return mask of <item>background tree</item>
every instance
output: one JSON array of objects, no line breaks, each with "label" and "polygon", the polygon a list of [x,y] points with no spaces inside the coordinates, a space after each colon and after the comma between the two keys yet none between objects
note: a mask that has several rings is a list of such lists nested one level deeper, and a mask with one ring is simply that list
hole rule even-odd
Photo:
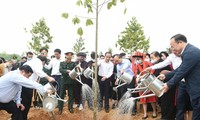
[{"label": "background tree", "polygon": [[102,51],[100,51],[98,55],[100,55],[98,56],[104,55]]},{"label": "background tree", "polygon": [[133,17],[132,20],[127,23],[128,27],[126,27],[124,31],[122,31],[118,37],[118,40],[116,44],[116,48],[119,44],[120,50],[122,50],[124,52],[131,54],[135,51],[141,51],[145,53],[148,52],[149,46],[150,48],[149,41],[149,37],[147,40],[144,34],[143,28],[137,21],[135,17]]},{"label": "background tree", "polygon": [[[39,51],[42,47],[44,47],[48,49],[49,48],[49,44],[52,43],[52,38],[53,38],[50,34],[50,29],[47,25],[44,18],[43,18],[38,21],[40,22],[34,22],[36,23],[32,24],[32,30],[31,28],[30,32],[32,36],[32,39],[28,41],[28,48],[33,51],[34,54],[38,55]],[[26,29],[25,30],[27,33]]]},{"label": "background tree", "polygon": [[113,53],[113,49],[112,48],[108,48],[108,52]]},{"label": "background tree", "polygon": [[20,55],[13,53],[15,54],[7,54],[4,50],[1,54],[0,52],[0,57],[2,57],[6,60],[10,60],[14,58],[13,57],[17,58],[18,61],[20,61],[21,57]]},{"label": "background tree", "polygon": [[76,39],[76,43],[74,44],[73,48],[72,48],[75,54],[79,53],[80,52],[85,50],[84,44],[85,46],[84,39],[81,37],[78,38],[80,39]]}]

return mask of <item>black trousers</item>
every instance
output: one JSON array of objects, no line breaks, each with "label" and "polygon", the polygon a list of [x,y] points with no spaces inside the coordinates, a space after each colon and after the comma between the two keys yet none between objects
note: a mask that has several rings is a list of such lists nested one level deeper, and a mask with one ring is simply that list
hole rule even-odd
[{"label": "black trousers", "polygon": [[170,120],[175,120],[176,113],[176,109],[174,104],[175,102],[175,97],[176,87],[172,88],[161,96],[160,99],[161,115],[161,119]]},{"label": "black trousers", "polygon": [[60,93],[60,89],[61,85],[60,86],[61,75],[52,75],[52,77],[56,80],[57,84],[54,82],[55,83],[51,83],[55,86],[58,84],[57,88],[57,92],[58,96]]},{"label": "black trousers", "polygon": [[103,103],[103,97],[105,97],[105,101],[104,104],[105,102],[104,106],[105,108],[109,108],[109,95],[110,91],[109,93],[110,85],[110,78],[106,79],[105,81],[101,81],[102,77],[100,76],[98,76],[98,81],[100,90],[101,100],[100,102],[102,102],[99,104]]},{"label": "black trousers", "polygon": [[22,91],[21,95],[22,101],[21,103],[25,106],[25,110],[23,112],[22,110],[23,120],[27,120],[28,113],[31,106],[32,99],[33,93],[33,89],[22,87]]},{"label": "black trousers", "polygon": [[184,115],[187,110],[188,110],[192,111],[192,107],[190,102],[190,98],[188,93],[186,89],[186,84],[184,82],[180,81],[178,85],[178,93],[176,99],[176,111],[177,109],[176,114],[176,120],[184,120]]},{"label": "black trousers", "polygon": [[191,99],[191,103],[193,108],[192,120],[200,120],[200,97],[198,97],[194,99]]},{"label": "black trousers", "polygon": [[17,107],[15,102],[13,101],[12,101],[8,103],[0,103],[0,110],[5,110],[9,113],[13,115],[11,116],[12,120],[23,120],[22,115],[22,111],[18,108]]},{"label": "black trousers", "polygon": [[75,97],[75,103],[78,104],[82,104],[81,90],[82,86],[79,82],[78,83],[76,80],[74,93]]}]

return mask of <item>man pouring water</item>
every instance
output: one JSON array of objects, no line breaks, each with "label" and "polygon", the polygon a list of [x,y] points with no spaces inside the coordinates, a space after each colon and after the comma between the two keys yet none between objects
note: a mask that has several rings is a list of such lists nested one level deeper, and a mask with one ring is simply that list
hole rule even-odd
[{"label": "man pouring water", "polygon": [[5,110],[9,113],[13,115],[11,116],[12,120],[23,120],[22,113],[22,112],[25,108],[23,104],[21,104],[21,94],[22,86],[29,88],[38,89],[41,94],[44,95],[47,91],[47,93],[51,93],[53,92],[49,89],[36,82],[29,80],[28,78],[32,75],[33,71],[30,66],[26,65],[19,67],[19,70],[12,71],[0,78],[0,110]]},{"label": "man pouring water", "polygon": [[[119,88],[121,96],[119,97],[122,97],[125,93],[127,90],[127,88],[134,88],[135,84],[134,86],[135,83],[134,78],[134,74],[132,70],[132,66],[131,62],[127,59],[120,58],[122,57],[118,54],[115,54],[114,56],[114,60],[113,58],[115,64],[117,65],[117,77],[120,78],[120,76],[121,76],[126,73],[127,74],[132,76],[132,82],[131,80],[130,84],[122,86]],[[132,113],[134,116],[136,113],[135,107],[134,106]],[[116,84],[118,84],[118,82],[120,81],[116,80]]]}]

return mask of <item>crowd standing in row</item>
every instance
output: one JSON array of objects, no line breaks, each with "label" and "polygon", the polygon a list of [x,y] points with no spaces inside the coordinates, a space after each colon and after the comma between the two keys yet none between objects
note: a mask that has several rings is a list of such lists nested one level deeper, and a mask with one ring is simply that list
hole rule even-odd
[{"label": "crowd standing in row", "polygon": [[[200,118],[200,96],[199,92],[200,88],[198,87],[200,79],[198,75],[200,71],[200,50],[188,43],[186,37],[181,34],[177,34],[170,39],[171,53],[155,51],[149,54],[147,53],[135,52],[127,59],[125,53],[116,54],[112,55],[112,53],[108,52],[98,57],[97,61],[98,69],[98,81],[100,97],[98,109],[100,111],[103,107],[108,114],[110,107],[109,100],[112,100],[112,109],[116,108],[120,99],[126,92],[130,88],[134,88],[138,85],[137,76],[147,72],[149,72],[157,77],[165,83],[163,89],[165,93],[160,97],[155,96],[146,98],[141,98],[138,102],[142,103],[144,116],[141,119],[146,119],[149,117],[147,113],[148,109],[148,104],[150,103],[152,110],[152,117],[156,119],[158,112],[157,106],[159,106],[161,110],[161,120],[183,120],[187,118],[189,120],[199,120]],[[94,70],[95,55],[95,51],[90,54],[91,60],[86,62],[87,54],[83,52],[76,54],[76,60],[73,61],[74,52],[69,51],[63,54],[66,56],[64,62],[61,58],[62,54],[60,49],[55,49],[54,54],[48,62],[47,60],[48,50],[45,48],[41,48],[40,54],[37,58],[33,58],[33,52],[27,52],[27,56],[21,58],[21,62],[18,63],[14,60],[5,61],[4,58],[0,58],[0,90],[5,89],[1,82],[7,76],[9,76],[10,71],[15,71],[19,66],[19,70],[25,72],[25,74],[31,73],[30,77],[25,75],[31,81],[36,81],[43,85],[53,81],[57,87],[57,92],[62,99],[66,99],[65,96],[68,95],[68,109],[70,113],[74,113],[74,109],[77,108],[82,111],[86,106],[82,98],[81,90],[82,84],[75,80],[70,78],[69,74],[75,67],[79,66],[84,70],[89,67]],[[5,104],[12,102],[12,106],[14,98],[3,102],[4,94],[0,94],[0,110],[3,109],[13,114],[12,118],[15,120],[27,120],[28,111],[29,111],[32,100],[33,93],[34,93],[34,106],[37,107],[42,107],[42,103],[36,91],[33,92],[33,88],[38,89],[38,87],[32,87],[19,83],[23,86],[20,91],[21,101],[19,102],[26,107],[18,111],[22,111],[21,117],[18,117],[19,113],[9,110],[14,108],[13,107],[5,108]],[[132,76],[132,83],[119,87],[117,91],[113,91],[113,87],[116,87],[119,83],[119,78],[123,73],[127,73]],[[80,76],[82,82],[93,89],[93,79],[87,78],[83,75]],[[63,111],[64,103],[60,100],[58,106],[59,114],[61,115]],[[137,115],[136,107],[140,106],[134,106],[132,110],[132,115]],[[88,107],[93,111],[93,104],[88,100]],[[143,91],[138,94],[131,94],[134,98],[143,94]],[[151,95],[151,92],[147,93]]]}]

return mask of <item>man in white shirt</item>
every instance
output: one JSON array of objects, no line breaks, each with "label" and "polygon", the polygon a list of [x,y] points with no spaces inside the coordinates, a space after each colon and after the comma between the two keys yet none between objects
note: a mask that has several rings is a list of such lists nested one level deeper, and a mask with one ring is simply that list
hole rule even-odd
[{"label": "man in white shirt", "polygon": [[[0,78],[0,110],[5,110],[9,113],[12,113],[12,120],[23,120],[22,113],[22,112],[25,108],[23,104],[21,104],[21,94],[22,86],[29,88],[31,88],[38,89],[43,96],[47,90],[47,89],[40,84],[36,82],[29,80],[28,78],[32,75],[33,71],[30,66],[26,65],[19,67],[19,70],[12,71],[8,73]],[[48,92],[50,92],[49,90]]]},{"label": "man in white shirt", "polygon": [[[39,77],[41,78],[45,78],[50,82],[54,82],[55,80],[54,78],[49,76],[43,71],[43,67],[46,62],[47,62],[47,58],[44,56],[39,55],[38,57],[26,62],[25,64],[24,62],[24,65],[28,65],[32,68],[33,72],[33,73],[30,77],[29,79],[33,81],[37,81]],[[22,100],[22,104],[26,105],[25,106],[25,110],[23,112],[23,120],[27,120],[28,111],[29,111],[31,105],[33,93],[33,89],[28,88],[24,87],[22,87],[22,95],[21,93]]]},{"label": "man in white shirt", "polygon": [[[54,53],[55,58],[52,58],[49,63],[48,66],[46,63],[44,67],[49,70],[51,69],[51,75],[56,81],[58,85],[57,93],[60,94],[60,90],[59,87],[60,89],[60,84],[61,74],[59,70],[60,66],[61,58],[61,50],[60,49],[56,49],[55,48]],[[52,84],[55,85],[57,84]]]},{"label": "man in white shirt", "polygon": [[100,89],[101,98],[101,102],[103,106],[103,96],[105,96],[105,103],[104,101],[105,112],[107,112],[108,114],[109,110],[109,92],[110,94],[109,90],[110,86],[111,76],[113,73],[114,65],[110,60],[112,56],[113,55],[109,52],[106,52],[105,55],[105,59],[101,60],[98,61],[99,70],[98,73],[98,81]]}]

